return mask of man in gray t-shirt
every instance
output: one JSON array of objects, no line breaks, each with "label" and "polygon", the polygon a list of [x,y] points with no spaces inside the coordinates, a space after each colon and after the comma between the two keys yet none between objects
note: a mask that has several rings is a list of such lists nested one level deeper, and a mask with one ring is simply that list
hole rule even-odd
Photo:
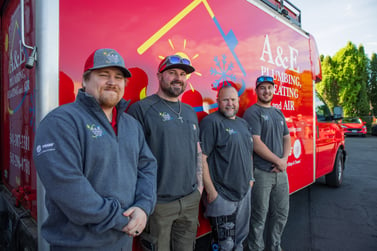
[{"label": "man in gray t-shirt", "polygon": [[254,171],[255,183],[252,193],[252,204],[250,230],[248,241],[249,250],[258,251],[265,250],[265,246],[263,238],[263,234],[267,215],[269,215],[269,228],[266,233],[270,244],[266,249],[280,251],[281,237],[288,217],[289,207],[289,188],[288,179],[286,171],[288,157],[290,152],[291,144],[290,136],[284,116],[280,110],[270,105],[275,91],[274,86],[273,78],[268,76],[259,76],[256,82],[257,103],[247,109],[244,115],[244,119],[248,122],[253,129],[254,151]]},{"label": "man in gray t-shirt", "polygon": [[244,119],[236,116],[239,106],[239,97],[236,89],[230,85],[225,85],[219,91],[217,101],[219,107],[217,111],[209,115],[202,120],[200,124],[200,136],[203,152],[203,177],[206,194],[204,201],[206,208],[205,214],[210,220],[213,233],[214,241],[213,245],[219,245],[218,250],[243,250],[243,242],[246,238],[249,230],[250,214],[250,188],[253,184],[252,160],[253,146],[253,142],[250,127]]},{"label": "man in gray t-shirt", "polygon": [[193,251],[198,223],[199,204],[203,187],[201,153],[199,142],[199,128],[196,113],[191,106],[180,102],[179,97],[187,87],[187,75],[195,71],[189,60],[178,55],[171,55],[162,60],[159,66],[157,75],[159,82],[159,88],[157,93],[135,103],[129,108],[128,113],[135,117],[142,125],[148,144],[157,160],[157,202],[154,212],[149,218],[146,229],[141,236],[143,245],[147,242],[150,249],[153,244],[155,250]]}]

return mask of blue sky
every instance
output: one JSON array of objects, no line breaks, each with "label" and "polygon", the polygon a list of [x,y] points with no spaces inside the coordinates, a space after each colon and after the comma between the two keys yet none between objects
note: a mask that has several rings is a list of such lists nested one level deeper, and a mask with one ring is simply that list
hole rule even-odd
[{"label": "blue sky", "polygon": [[369,57],[374,53],[377,53],[377,1],[373,0],[290,0],[290,2],[301,10],[301,16],[302,28],[313,35],[315,37],[320,54],[332,56],[340,49],[346,46],[348,41],[352,42],[358,47],[361,43]]}]

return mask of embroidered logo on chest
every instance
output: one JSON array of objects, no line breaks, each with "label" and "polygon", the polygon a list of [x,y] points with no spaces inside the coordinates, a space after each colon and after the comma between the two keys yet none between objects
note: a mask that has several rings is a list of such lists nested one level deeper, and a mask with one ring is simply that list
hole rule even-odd
[{"label": "embroidered logo on chest", "polygon": [[160,112],[159,115],[162,119],[163,122],[168,121],[173,119],[171,115],[169,113],[165,112]]},{"label": "embroidered logo on chest", "polygon": [[231,135],[235,134],[238,132],[231,128],[226,128],[226,132],[228,132],[230,136]]},{"label": "embroidered logo on chest", "polygon": [[268,115],[262,114],[261,116],[265,121],[269,120],[269,119]]},{"label": "embroidered logo on chest", "polygon": [[93,124],[92,125],[88,125],[88,123],[86,126],[88,130],[92,133],[92,137],[94,138],[101,137],[104,135],[104,132],[101,127],[97,125],[97,126]]}]

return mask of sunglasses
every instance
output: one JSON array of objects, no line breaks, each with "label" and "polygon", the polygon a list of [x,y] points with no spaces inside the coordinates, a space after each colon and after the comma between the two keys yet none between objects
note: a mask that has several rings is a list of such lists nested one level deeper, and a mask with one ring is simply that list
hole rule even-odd
[{"label": "sunglasses", "polygon": [[190,60],[181,57],[177,55],[172,55],[174,56],[169,56],[165,58],[165,59],[161,64],[159,68],[159,72],[161,72],[167,67],[171,65],[178,64],[183,64],[191,66],[191,64]]},{"label": "sunglasses", "polygon": [[274,80],[273,77],[267,76],[261,76],[257,78],[256,83],[258,84],[264,82],[273,82],[271,83],[275,82],[272,80]]}]

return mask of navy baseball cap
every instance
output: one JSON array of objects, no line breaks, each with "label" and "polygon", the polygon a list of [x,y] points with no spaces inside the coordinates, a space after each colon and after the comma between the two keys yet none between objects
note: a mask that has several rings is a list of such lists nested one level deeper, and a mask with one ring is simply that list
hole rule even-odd
[{"label": "navy baseball cap", "polygon": [[195,71],[194,67],[191,64],[190,60],[186,58],[184,58],[178,55],[172,55],[164,58],[161,62],[158,67],[158,72],[161,73],[166,70],[174,68],[182,69],[183,70],[188,74],[189,74]]},{"label": "navy baseball cap", "polygon": [[125,66],[124,60],[123,59],[118,52],[113,49],[105,48],[101,49],[97,49],[91,54],[90,55],[86,61],[84,68],[84,72],[91,70],[99,69],[109,67],[116,67],[120,69],[126,78],[127,78],[131,77],[131,73],[129,71]]},{"label": "navy baseball cap", "polygon": [[265,83],[272,83],[270,84],[274,85],[274,78],[270,76],[259,76],[256,81],[256,89],[260,84]]}]

